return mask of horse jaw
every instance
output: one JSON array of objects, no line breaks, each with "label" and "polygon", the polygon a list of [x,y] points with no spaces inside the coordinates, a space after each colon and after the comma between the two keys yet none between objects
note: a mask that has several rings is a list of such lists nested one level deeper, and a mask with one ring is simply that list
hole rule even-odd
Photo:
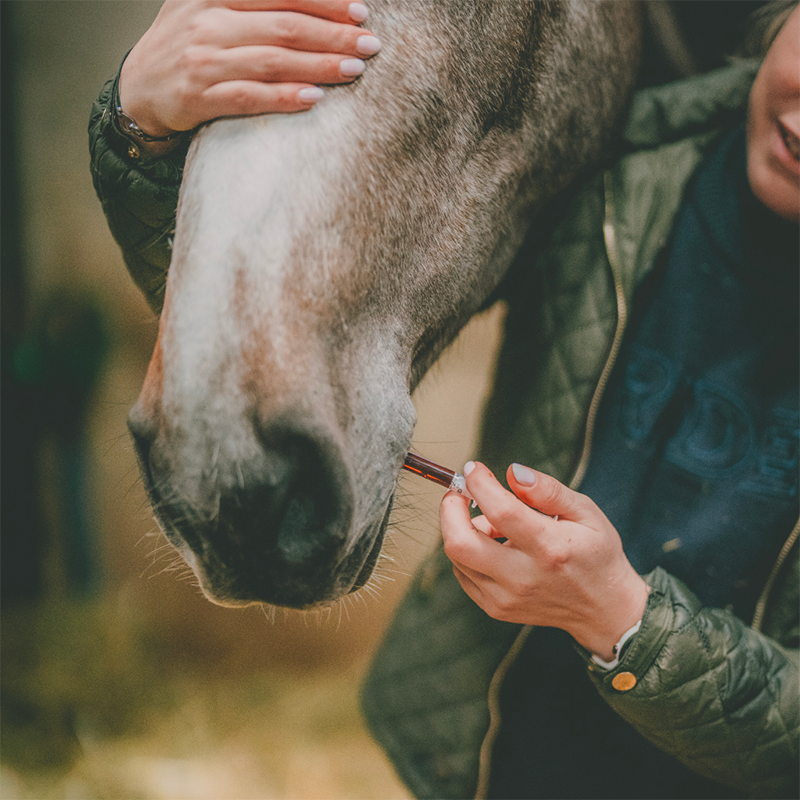
[{"label": "horse jaw", "polygon": [[[567,124],[579,135],[597,131],[598,110],[587,111],[591,94],[578,56],[586,53],[585,36],[602,21],[601,3],[549,5],[544,12],[509,3],[500,14],[520,14],[497,41],[481,40],[481,54],[466,55],[461,23],[416,2],[376,4],[370,7],[385,50],[356,85],[334,89],[313,111],[294,117],[265,117],[214,122],[195,138],[187,165],[158,345],[130,423],[154,509],[167,535],[186,555],[208,597],[224,604],[258,601],[303,608],[330,601],[364,584],[377,556],[400,466],[411,439],[415,417],[409,393],[429,365],[490,293],[518,250],[533,212],[597,154],[604,137],[574,147],[559,134]],[[482,57],[493,63],[484,88],[471,72]],[[567,23],[577,26],[571,46],[557,39]],[[621,97],[602,111],[609,120],[620,112]],[[491,18],[480,23],[495,34],[502,20]],[[534,22],[538,47],[517,39],[530,34]],[[527,84],[519,81],[520,61],[531,72]],[[606,79],[620,84],[622,71]]]}]

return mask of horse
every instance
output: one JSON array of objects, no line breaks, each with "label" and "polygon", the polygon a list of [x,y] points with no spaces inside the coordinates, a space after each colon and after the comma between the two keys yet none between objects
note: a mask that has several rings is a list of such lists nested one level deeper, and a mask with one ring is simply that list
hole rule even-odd
[{"label": "horse", "polygon": [[384,49],[355,84],[334,88],[308,113],[224,119],[205,126],[191,144],[181,189],[169,276],[155,351],[129,422],[149,499],[162,530],[194,571],[204,595],[229,607],[257,603],[309,610],[331,603],[366,585],[380,553],[399,473],[416,424],[411,394],[425,372],[490,295],[514,261],[532,221],[550,201],[606,153],[634,85],[640,46],[640,8],[629,0],[370,0],[370,27],[382,40]]}]

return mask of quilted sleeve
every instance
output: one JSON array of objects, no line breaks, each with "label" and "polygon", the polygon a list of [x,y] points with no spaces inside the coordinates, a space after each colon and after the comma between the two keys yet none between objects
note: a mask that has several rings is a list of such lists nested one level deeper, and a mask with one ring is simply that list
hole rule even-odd
[{"label": "quilted sleeve", "polygon": [[168,155],[157,159],[139,155],[129,150],[130,141],[117,131],[112,124],[113,99],[118,75],[106,83],[97,101],[93,104],[89,124],[90,166],[94,187],[100,200],[112,234],[122,250],[124,260],[132,277],[154,311],[160,313],[170,259],[178,197],[188,143],[182,143]]},{"label": "quilted sleeve", "polygon": [[798,797],[798,743],[800,702],[797,652],[748,627],[728,612],[702,607],[696,597],[678,580],[659,569],[645,577],[652,589],[641,627],[616,669],[606,672],[590,666],[590,673],[600,694],[612,708],[658,747],[676,757],[694,771],[755,797],[775,798]]}]

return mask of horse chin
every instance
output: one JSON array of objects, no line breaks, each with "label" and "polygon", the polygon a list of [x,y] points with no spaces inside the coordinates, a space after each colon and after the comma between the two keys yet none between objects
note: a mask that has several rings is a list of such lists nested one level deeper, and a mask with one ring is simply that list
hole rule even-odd
[{"label": "horse chin", "polygon": [[203,567],[194,552],[184,545],[177,548],[184,560],[196,576],[200,589],[207,600],[219,606],[230,608],[242,608],[254,605],[265,605],[304,610],[312,610],[328,606],[347,595],[358,591],[368,583],[379,558],[391,508],[389,508],[381,521],[360,537],[356,548],[335,568],[331,570],[331,584],[320,592],[321,587],[317,584],[310,584],[300,581],[288,590],[274,592],[269,586],[260,587],[258,598],[247,596],[236,596],[237,575],[217,575],[213,577]]},{"label": "horse chin", "polygon": [[244,608],[253,605],[260,605],[257,601],[227,597],[217,596],[209,586],[206,576],[192,550],[184,546],[176,546],[176,548],[185,562],[191,569],[197,580],[197,584],[201,590],[205,598],[215,605],[228,608]]}]

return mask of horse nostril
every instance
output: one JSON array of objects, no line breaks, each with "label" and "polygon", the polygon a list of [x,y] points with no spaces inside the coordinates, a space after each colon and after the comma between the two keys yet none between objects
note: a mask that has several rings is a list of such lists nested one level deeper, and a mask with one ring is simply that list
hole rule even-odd
[{"label": "horse nostril", "polygon": [[333,545],[342,526],[342,516],[348,516],[346,503],[342,503],[343,487],[338,474],[338,459],[330,452],[331,448],[323,441],[299,434],[290,435],[272,430],[268,433],[262,433],[262,445],[266,458],[264,485],[268,499],[266,511],[272,533],[269,538],[279,555],[289,563],[299,563],[313,557],[315,552]]},{"label": "horse nostril", "polygon": [[326,549],[326,545],[338,544],[338,538],[332,533],[338,517],[335,500],[318,487],[310,487],[302,482],[302,477],[295,485],[291,491],[281,519],[277,521],[277,535],[276,540],[277,550],[288,565],[299,565],[312,559],[317,551]]},{"label": "horse nostril", "polygon": [[340,561],[352,517],[352,500],[347,481],[343,479],[338,448],[325,440],[275,427],[259,435],[260,450],[259,468],[246,471],[244,483],[221,490],[215,529],[211,534],[214,548],[229,565],[238,563],[243,581],[253,587],[266,578],[272,582],[307,574],[324,573]]}]

